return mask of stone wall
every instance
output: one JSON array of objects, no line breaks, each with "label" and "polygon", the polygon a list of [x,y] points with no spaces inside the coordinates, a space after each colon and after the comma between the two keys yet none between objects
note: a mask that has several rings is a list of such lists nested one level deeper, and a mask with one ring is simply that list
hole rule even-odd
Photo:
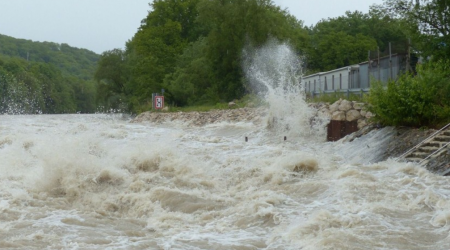
[{"label": "stone wall", "polygon": [[341,99],[332,104],[324,103],[312,104],[317,110],[317,116],[321,118],[329,118],[330,120],[345,121],[357,121],[358,129],[362,128],[369,124],[369,119],[374,116],[371,112],[367,111],[364,107],[365,104],[359,102],[344,100]]},{"label": "stone wall", "polygon": [[[228,121],[251,121],[255,123],[260,123],[262,118],[267,115],[267,108],[240,108],[238,109],[214,110],[207,112],[145,112],[136,117],[132,122],[142,122],[147,121],[157,123],[169,122],[175,120],[198,126],[219,122]],[[319,119],[343,121],[357,121],[359,130],[369,124],[369,118],[373,117],[372,113],[365,111],[363,103],[355,102],[344,100],[339,100],[332,104],[324,103],[317,103],[309,104],[317,111],[316,115]]]}]

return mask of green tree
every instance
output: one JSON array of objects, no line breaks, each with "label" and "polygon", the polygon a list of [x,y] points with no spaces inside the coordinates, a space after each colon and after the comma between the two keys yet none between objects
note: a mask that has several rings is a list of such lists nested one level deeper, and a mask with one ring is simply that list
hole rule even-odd
[{"label": "green tree", "polygon": [[367,55],[369,50],[376,50],[378,46],[382,51],[388,48],[390,42],[397,44],[399,43],[404,44],[406,38],[401,29],[401,22],[393,18],[374,8],[367,14],[358,11],[352,12],[347,11],[345,15],[335,18],[323,19],[314,26],[309,28],[310,36],[310,45],[307,49],[308,69],[312,71],[325,71],[361,62],[367,60]]},{"label": "green tree", "polygon": [[178,106],[193,105],[200,103],[211,102],[210,89],[214,80],[212,73],[212,65],[206,56],[207,42],[205,38],[202,38],[188,46],[183,53],[178,59],[174,72],[167,74],[164,82],[164,86],[167,91],[167,95],[172,102]]},{"label": "green tree", "polygon": [[376,48],[376,42],[373,38],[359,34],[352,36],[342,32],[332,32],[322,36],[315,49],[310,55],[310,67],[319,69],[322,71],[326,71],[362,62],[367,60],[367,52]]},{"label": "green tree", "polygon": [[152,93],[160,91],[163,86],[164,77],[173,71],[178,57],[189,43],[197,38],[197,33],[201,32],[199,26],[194,24],[197,14],[196,6],[199,0],[155,0],[151,5],[153,9],[143,21],[141,26],[131,41],[127,42],[126,49],[127,62],[130,67],[129,75],[129,79],[126,83],[126,87],[130,109],[139,112],[142,108],[150,105]]},{"label": "green tree", "polygon": [[271,37],[281,41],[289,41],[300,53],[306,51],[304,47],[309,44],[307,32],[302,23],[275,5],[269,0],[154,0],[151,5],[152,9],[143,21],[138,31],[127,44],[121,61],[109,53],[104,53],[99,61],[96,77],[99,95],[106,97],[119,97],[127,102],[129,109],[135,112],[142,112],[150,107],[152,93],[159,92],[162,88],[166,89],[166,100],[177,105],[191,105],[226,101],[241,97],[245,92],[242,68],[244,47],[249,46],[259,47]]},{"label": "green tree", "polygon": [[447,60],[450,56],[450,1],[446,0],[418,0],[414,1],[408,0],[386,0],[382,6],[378,6],[378,9],[389,13],[393,18],[400,18],[404,20],[404,28],[412,39],[416,48],[424,57],[433,56],[437,59],[443,58]]},{"label": "green tree", "polygon": [[[270,37],[275,38],[281,41],[295,41],[299,38],[305,38],[306,32],[301,29],[302,23],[291,16],[285,10],[281,10],[278,6],[273,5],[272,1],[264,0],[250,0],[240,1],[236,0],[228,1],[214,0],[212,1],[203,1],[199,3],[199,17],[198,22],[208,26],[210,30],[207,37],[208,46],[207,51],[207,56],[212,65],[214,81],[211,87],[211,93],[215,93],[216,100],[228,101],[232,99],[241,97],[245,92],[243,80],[242,63],[242,52],[244,47],[249,45],[256,47],[260,46],[266,42]],[[296,45],[301,44],[300,40],[299,42],[292,42]]]},{"label": "green tree", "polygon": [[[102,54],[98,62],[98,66],[96,71],[94,77],[97,82],[98,91],[97,98],[100,105],[102,105],[108,109],[112,108],[117,109],[121,107],[122,101],[125,97],[123,96],[126,94],[125,87],[128,75],[127,74],[127,69],[125,63],[125,52],[119,49],[115,49],[113,50],[107,51]],[[84,87],[82,86],[77,87],[80,88],[84,91]]]}]

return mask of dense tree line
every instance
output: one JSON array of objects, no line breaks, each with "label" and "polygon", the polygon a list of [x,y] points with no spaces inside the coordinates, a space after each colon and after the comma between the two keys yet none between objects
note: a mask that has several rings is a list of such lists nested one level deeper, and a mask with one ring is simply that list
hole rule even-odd
[{"label": "dense tree line", "polygon": [[77,112],[88,113],[95,112],[97,107],[96,102],[96,83],[93,79],[97,61],[99,56],[93,52],[83,49],[72,48],[66,44],[58,44],[46,42],[42,43],[0,35],[0,114],[5,113],[73,113]]},{"label": "dense tree line", "polygon": [[372,9],[369,13],[365,14],[361,12],[346,12],[345,15],[335,18],[324,19],[312,27],[308,28],[310,36],[310,46],[307,50],[308,68],[313,71],[326,71],[362,62],[368,60],[368,51],[380,49],[385,50],[389,48],[389,43],[397,45],[403,46],[403,51],[406,51],[406,37],[401,28],[401,21],[386,15],[383,11],[379,11]]},{"label": "dense tree line", "polygon": [[152,9],[133,38],[126,45],[125,51],[115,50],[104,52],[99,61],[96,77],[103,91],[103,102],[112,107],[118,107],[124,102],[133,111],[138,112],[148,109],[151,105],[151,94],[164,88],[168,102],[177,105],[190,105],[221,102],[241,97],[247,91],[242,69],[242,51],[245,46],[259,47],[270,38],[291,42],[300,52],[306,43],[308,34],[302,23],[288,13],[267,0],[155,0],[151,5]]},{"label": "dense tree line", "polygon": [[[442,58],[450,55],[443,50],[448,50],[448,5],[446,0],[420,0],[418,5],[411,5],[410,0],[386,0],[383,5],[372,7],[369,13],[347,12],[340,17],[324,19],[309,28],[287,12],[268,0],[154,0],[151,4],[151,9],[135,35],[127,42],[125,51],[117,49],[105,52],[101,55],[95,77],[99,84],[99,98],[105,106],[115,108],[125,106],[135,113],[150,109],[151,103],[151,94],[166,89],[166,99],[170,104],[182,106],[186,105],[213,104],[238,98],[252,91],[245,79],[242,67],[244,48],[249,47],[257,48],[270,39],[289,43],[303,59],[307,72],[325,71],[364,61],[368,59],[368,51],[387,50],[389,43],[402,46],[403,51],[407,51],[407,40],[411,39],[415,47],[413,52]],[[428,10],[435,18],[425,16]],[[436,24],[436,18],[440,23]]]}]

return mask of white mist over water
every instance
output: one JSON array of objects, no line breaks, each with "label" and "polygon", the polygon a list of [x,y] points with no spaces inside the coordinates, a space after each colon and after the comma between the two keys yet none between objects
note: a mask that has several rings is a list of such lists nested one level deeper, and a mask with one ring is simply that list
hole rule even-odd
[{"label": "white mist over water", "polygon": [[[279,134],[267,132],[266,124],[254,124],[250,122],[226,122],[197,127],[173,121],[160,125],[147,122],[133,123],[119,115],[52,115],[0,116],[0,249],[225,249],[381,249],[430,250],[450,248],[450,182],[447,177],[437,176],[417,166],[393,161],[374,163],[361,159],[361,155],[377,154],[374,145],[383,146],[381,139],[392,135],[388,130],[373,131],[369,136],[351,143],[341,142],[334,143],[318,142],[309,136],[287,141],[279,140]],[[253,135],[247,143],[242,139],[249,134]],[[363,150],[366,144],[371,145],[371,149]]]}]

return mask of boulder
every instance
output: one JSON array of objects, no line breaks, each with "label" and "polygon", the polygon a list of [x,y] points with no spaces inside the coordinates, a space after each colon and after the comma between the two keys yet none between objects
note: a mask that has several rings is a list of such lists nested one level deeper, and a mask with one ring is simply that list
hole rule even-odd
[{"label": "boulder", "polygon": [[373,113],[369,112],[367,112],[365,116],[365,118],[369,119],[373,117],[374,117]]},{"label": "boulder", "polygon": [[365,119],[359,119],[357,123],[357,128],[360,129],[368,125],[367,120]]},{"label": "boulder", "polygon": [[339,110],[339,108],[340,102],[338,101],[333,104],[329,106],[329,109],[330,113],[334,113],[334,112]]},{"label": "boulder", "polygon": [[362,117],[361,116],[360,112],[357,110],[354,109],[347,111],[346,116],[346,120],[349,121],[353,121],[357,120]]},{"label": "boulder", "polygon": [[352,104],[351,102],[346,100],[342,100],[339,106],[339,110],[342,111],[348,111],[348,110],[352,109]]},{"label": "boulder", "polygon": [[346,113],[343,111],[336,111],[332,113],[332,115],[331,119],[333,120],[344,121],[346,118]]}]

